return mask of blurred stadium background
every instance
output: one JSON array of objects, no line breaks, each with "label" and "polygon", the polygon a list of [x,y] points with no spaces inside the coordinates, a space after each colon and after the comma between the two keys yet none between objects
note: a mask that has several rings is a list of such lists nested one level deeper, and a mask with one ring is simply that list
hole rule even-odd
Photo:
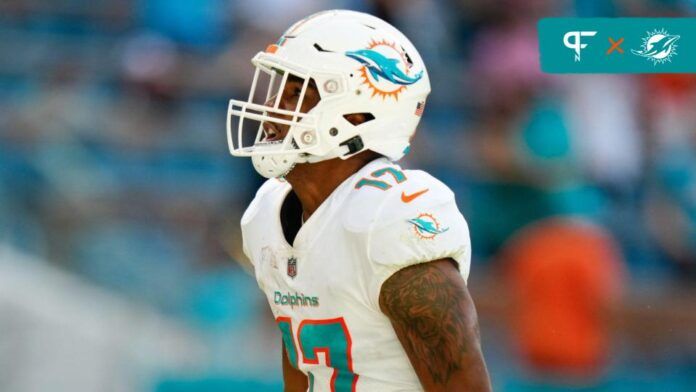
[{"label": "blurred stadium background", "polygon": [[412,152],[403,165],[427,169],[453,187],[471,228],[474,256],[470,285],[479,309],[485,351],[496,391],[696,391],[696,77],[692,75],[549,75],[539,72],[535,25],[544,16],[696,16],[696,0],[523,1],[445,0],[1,0],[0,5],[0,392],[54,391],[274,391],[280,389],[280,336],[265,302],[244,265],[239,246],[238,220],[261,181],[247,160],[229,157],[223,129],[228,98],[246,96],[252,73],[249,59],[298,19],[321,9],[348,8],[370,12],[392,22],[414,41],[428,65],[434,89]]}]

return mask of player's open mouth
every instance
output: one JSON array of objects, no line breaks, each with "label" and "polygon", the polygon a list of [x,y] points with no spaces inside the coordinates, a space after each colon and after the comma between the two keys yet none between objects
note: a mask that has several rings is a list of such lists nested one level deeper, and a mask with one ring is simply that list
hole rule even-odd
[{"label": "player's open mouth", "polygon": [[264,141],[268,142],[269,141],[274,141],[280,139],[280,133],[277,129],[274,124],[267,122],[263,124],[263,127],[265,136],[263,140]]}]

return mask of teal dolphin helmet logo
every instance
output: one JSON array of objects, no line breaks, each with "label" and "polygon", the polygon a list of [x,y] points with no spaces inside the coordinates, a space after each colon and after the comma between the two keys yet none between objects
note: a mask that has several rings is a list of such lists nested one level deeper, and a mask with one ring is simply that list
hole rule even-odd
[{"label": "teal dolphin helmet logo", "polygon": [[671,57],[677,54],[676,50],[677,46],[676,43],[680,37],[679,35],[671,35],[664,29],[662,30],[656,30],[649,32],[644,39],[640,50],[630,50],[633,54],[644,57],[652,61],[655,65],[657,64],[671,61]]},{"label": "teal dolphin helmet logo", "polygon": [[421,213],[415,218],[409,219],[408,222],[412,224],[415,232],[420,238],[425,239],[433,239],[436,235],[441,234],[449,230],[449,228],[441,228],[439,223],[435,217],[431,214],[425,213]]},{"label": "teal dolphin helmet logo", "polygon": [[394,43],[386,40],[377,41],[373,40],[369,43],[367,48],[345,52],[346,56],[358,62],[361,66],[360,70],[363,81],[373,91],[372,96],[379,95],[383,98],[392,97],[398,100],[399,94],[409,86],[421,80],[423,74],[422,70],[412,75],[409,75],[412,65],[411,59],[405,51]]},{"label": "teal dolphin helmet logo", "polygon": [[408,85],[415,83],[422,77],[422,71],[412,77],[410,77],[398,68],[399,59],[388,58],[375,50],[367,49],[346,52],[346,56],[354,59],[366,66],[373,78],[378,81],[380,77],[384,78],[395,84]]}]

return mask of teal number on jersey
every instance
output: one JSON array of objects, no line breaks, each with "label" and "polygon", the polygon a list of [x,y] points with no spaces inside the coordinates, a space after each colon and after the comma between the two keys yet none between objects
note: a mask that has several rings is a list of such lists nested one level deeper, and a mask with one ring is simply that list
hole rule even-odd
[{"label": "teal number on jersey", "polygon": [[290,318],[284,317],[278,317],[276,321],[281,332],[284,345],[287,351],[287,355],[290,362],[292,366],[299,369],[297,362],[297,352],[293,337],[292,327]]},{"label": "teal number on jersey", "polygon": [[364,178],[362,178],[356,183],[355,188],[355,189],[359,189],[363,187],[364,186],[370,186],[375,187],[382,190],[386,190],[392,187],[391,186],[391,185],[383,181]]},{"label": "teal number on jersey", "polygon": [[379,169],[370,174],[376,178],[381,177],[385,174],[388,173],[392,176],[397,183],[401,183],[407,180],[405,175],[402,171],[395,169],[391,167],[387,167],[385,168]]},{"label": "teal number on jersey", "polygon": [[[396,183],[401,183],[407,180],[405,174],[401,171],[390,167],[379,169],[371,173],[372,178],[379,178],[383,176],[388,173],[392,176]],[[376,179],[362,178],[355,184],[355,189],[359,189],[365,186],[371,186],[377,188],[381,190],[388,190],[392,186],[385,181]]]},{"label": "teal number on jersey", "polygon": [[[353,373],[352,352],[352,344],[351,337],[344,320],[341,316],[335,319],[317,320],[305,320],[301,322],[298,331],[298,338],[303,363],[310,364],[319,364],[318,353],[324,353],[327,366],[334,369],[331,377],[330,386],[332,392],[354,392],[359,375]],[[290,319],[282,317],[277,319],[291,364],[297,368],[297,352],[294,342]],[[315,377],[310,371],[309,376],[309,392],[314,391]]]},{"label": "teal number on jersey", "polygon": [[352,392],[358,376],[352,372],[351,339],[343,318],[325,320],[306,320],[301,323],[298,332],[300,345],[304,363],[315,364],[319,363],[318,353],[323,352],[327,361],[326,365],[335,368],[331,380],[331,392]]},{"label": "teal number on jersey", "polygon": [[308,390],[311,392],[315,391],[314,390],[314,374],[313,376],[312,372],[308,372],[308,376],[309,382],[308,381],[309,386]]}]

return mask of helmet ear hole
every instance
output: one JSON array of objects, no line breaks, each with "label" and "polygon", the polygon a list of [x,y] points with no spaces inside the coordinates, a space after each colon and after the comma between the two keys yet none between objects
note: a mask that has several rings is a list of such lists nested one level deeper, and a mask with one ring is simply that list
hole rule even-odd
[{"label": "helmet ear hole", "polygon": [[375,116],[371,113],[367,112],[361,113],[352,113],[343,115],[344,118],[353,125],[355,126],[374,120]]}]

